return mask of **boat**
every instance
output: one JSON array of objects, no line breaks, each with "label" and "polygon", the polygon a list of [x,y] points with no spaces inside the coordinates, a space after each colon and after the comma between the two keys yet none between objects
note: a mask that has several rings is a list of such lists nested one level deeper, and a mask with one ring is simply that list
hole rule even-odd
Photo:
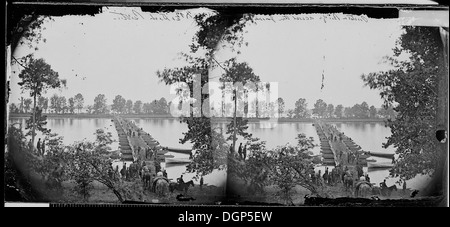
[{"label": "boat", "polygon": [[180,153],[187,154],[191,154],[192,149],[185,149],[173,148],[167,147],[166,149],[171,152]]},{"label": "boat", "polygon": [[372,152],[370,151],[369,150],[368,155],[378,157],[393,159],[391,158],[395,155],[391,153]]},{"label": "boat", "polygon": [[322,162],[322,164],[328,164],[335,165],[335,160],[333,159],[323,159]]},{"label": "boat", "polygon": [[322,157],[325,159],[334,159],[334,154],[322,154]]},{"label": "boat", "polygon": [[390,162],[367,162],[368,169],[369,168],[391,168],[395,165]]},{"label": "boat", "polygon": [[191,162],[191,160],[187,158],[166,158],[165,161],[166,164],[186,164]]},{"label": "boat", "polygon": [[323,149],[322,148],[321,153],[326,154],[333,154],[333,153],[331,149]]}]

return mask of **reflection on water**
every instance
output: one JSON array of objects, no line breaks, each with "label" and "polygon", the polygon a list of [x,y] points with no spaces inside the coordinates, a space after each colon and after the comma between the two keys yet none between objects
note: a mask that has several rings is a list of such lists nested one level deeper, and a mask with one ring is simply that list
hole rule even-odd
[{"label": "reflection on water", "polygon": [[[63,143],[67,145],[73,144],[76,141],[83,141],[81,140],[94,141],[96,139],[94,134],[97,129],[103,129],[107,132],[111,132],[113,141],[117,141],[118,137],[117,133],[110,119],[106,119],[74,118],[71,119],[67,118],[54,118],[50,119],[47,119],[47,128],[51,130],[52,133],[56,133],[60,136],[63,136]],[[21,118],[19,119],[11,119],[10,122],[13,123],[17,122],[21,124],[24,131],[26,119]],[[118,143],[114,142],[110,147],[114,150],[118,150]],[[42,132],[37,132],[36,143],[38,138],[43,138]]]},{"label": "reflection on water", "polygon": [[[248,132],[266,142],[266,148],[272,149],[278,146],[289,144],[295,146],[297,142],[296,138],[299,133],[304,133],[308,137],[313,137],[315,143],[319,144],[319,139],[312,123],[299,122],[265,123],[249,122],[248,127]],[[64,144],[71,144],[75,141],[80,141],[84,139],[93,141],[95,140],[94,131],[100,127],[113,134],[113,139],[117,140],[117,133],[111,119],[91,118],[75,118],[71,119],[67,118],[60,118],[56,119],[48,119],[47,127],[60,135],[64,136]],[[394,153],[395,149],[391,147],[386,149],[382,148],[382,144],[386,141],[386,137],[390,136],[390,129],[384,126],[384,123],[335,123],[336,127],[346,135],[352,138],[363,150],[381,152]],[[188,149],[193,146],[188,142],[181,144],[180,140],[188,130],[187,125],[176,119],[132,119],[136,124],[154,137],[163,146]],[[185,173],[186,169],[185,165],[166,165],[163,162],[162,167],[166,169],[170,178],[174,180],[183,174],[186,181],[191,179],[195,175],[190,173]],[[226,171],[216,171],[204,178],[205,183],[218,186],[223,184],[226,179]],[[389,174],[389,170],[375,170],[365,167],[363,171],[368,172],[372,182],[377,183],[382,182]],[[406,182],[408,187],[420,189],[429,182],[429,178],[425,176],[420,176]],[[226,131],[226,123],[217,123],[213,127],[222,127],[224,134]],[[168,152],[178,158],[187,158],[188,155]],[[25,128],[25,119],[13,119],[12,122],[18,122],[22,123],[22,127]],[[394,184],[397,179],[389,178],[386,180],[388,185]],[[385,162],[391,160],[375,157],[370,157],[380,162]],[[316,147],[313,151],[316,154],[320,154],[320,147]],[[316,170],[320,170],[323,174],[325,167],[320,165]],[[118,149],[118,143],[114,143],[111,148],[114,150]],[[237,144],[244,142],[242,138],[238,138]],[[43,136],[38,133],[38,138]],[[333,167],[329,167],[330,172]],[[197,184],[200,182],[194,180]]]},{"label": "reflection on water", "polygon": [[[368,123],[355,122],[351,123],[339,123],[333,124],[343,133],[353,139],[355,143],[361,146],[362,150],[384,153],[395,153],[395,148],[391,146],[387,148],[383,148],[383,143],[387,143],[387,137],[391,136],[390,128],[386,127],[384,123]],[[388,186],[395,184],[398,178],[388,178],[389,174],[389,169],[368,169],[365,166],[364,171],[367,172],[367,170],[372,182],[381,183],[385,178]],[[421,189],[427,185],[430,182],[431,178],[427,176],[421,175],[407,181],[407,188]],[[391,159],[376,157],[370,157],[370,159],[374,159],[378,162],[390,162]]]}]

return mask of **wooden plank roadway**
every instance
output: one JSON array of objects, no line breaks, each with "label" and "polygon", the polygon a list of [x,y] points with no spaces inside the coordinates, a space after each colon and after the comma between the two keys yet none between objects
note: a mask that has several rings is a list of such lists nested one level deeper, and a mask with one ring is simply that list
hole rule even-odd
[{"label": "wooden plank roadway", "polygon": [[164,161],[164,154],[168,152],[163,150],[159,143],[151,135],[140,128],[132,121],[115,116],[114,121],[119,137],[119,148],[122,154],[123,160],[132,161],[142,160],[145,161]]},{"label": "wooden plank roadway", "polygon": [[[314,124],[320,140],[322,156],[324,157],[324,164],[333,164],[337,166],[347,167],[351,172],[356,172],[356,164],[366,165],[368,155],[365,155],[360,146],[353,142],[353,140],[342,133],[336,127],[320,121],[316,121]],[[348,157],[352,155],[354,159]]]}]

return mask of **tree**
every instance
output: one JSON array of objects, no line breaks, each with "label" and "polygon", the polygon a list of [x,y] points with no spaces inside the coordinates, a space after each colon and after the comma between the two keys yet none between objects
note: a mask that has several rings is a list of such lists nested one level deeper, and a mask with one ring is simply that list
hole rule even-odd
[{"label": "tree", "polygon": [[302,98],[299,98],[295,103],[294,114],[295,118],[307,118],[308,116],[307,104],[306,99]]},{"label": "tree", "polygon": [[381,117],[388,119],[395,119],[396,115],[397,115],[392,106],[393,105],[391,105],[387,107],[383,105],[380,109],[378,113]]},{"label": "tree", "polygon": [[24,69],[20,72],[19,77],[22,80],[18,83],[21,87],[22,91],[29,91],[30,97],[34,98],[33,99],[33,119],[31,123],[30,121],[31,127],[32,142],[34,145],[35,131],[37,126],[36,123],[36,113],[37,100],[41,95],[41,94],[49,89],[59,88],[66,85],[66,80],[59,79],[58,73],[53,70],[50,65],[46,63],[44,59],[35,59],[32,54],[30,54],[23,58],[20,64]]},{"label": "tree", "polygon": [[165,98],[163,97],[157,102],[158,106],[158,111],[159,109],[158,113],[163,114],[167,114],[168,112],[168,104]]},{"label": "tree", "polygon": [[377,116],[377,108],[376,110],[375,106],[371,105],[373,106],[370,106],[369,113],[369,117],[372,118],[376,118]]},{"label": "tree", "polygon": [[86,105],[87,113],[90,114],[94,113],[94,109],[92,105],[88,105],[87,107]]},{"label": "tree", "polygon": [[362,102],[360,106],[361,109],[359,110],[361,111],[360,116],[362,118],[368,118],[370,114],[369,112],[370,108],[369,110],[369,106],[366,102]]},{"label": "tree", "polygon": [[340,105],[337,105],[335,109],[334,114],[337,118],[342,118],[343,116],[343,112],[344,108],[343,105],[339,104]]},{"label": "tree", "polygon": [[333,117],[334,109],[334,105],[332,104],[328,104],[326,111],[326,113],[327,117],[331,118]]},{"label": "tree", "polygon": [[278,114],[279,117],[282,117],[285,109],[285,103],[283,99],[284,98],[279,97],[277,100]]},{"label": "tree", "polygon": [[247,120],[239,120],[240,127],[237,121],[237,107],[238,99],[242,99],[244,95],[244,87],[238,87],[237,83],[243,84],[241,85],[245,87],[247,83],[252,83],[257,84],[260,80],[259,76],[255,75],[252,68],[245,62],[237,62],[235,58],[231,59],[226,61],[225,64],[226,71],[219,79],[219,81],[224,83],[231,82],[233,85],[231,89],[227,87],[223,87],[221,88],[232,92],[233,94],[234,107],[233,120],[228,126],[228,128],[232,127],[234,131],[228,131],[226,132],[232,134],[232,151],[235,151],[235,144],[237,140],[237,135],[245,136],[245,134],[237,134],[240,133],[244,133],[244,130],[248,127],[242,126],[247,124]]},{"label": "tree", "polygon": [[83,108],[84,104],[84,98],[82,94],[81,93],[77,93],[79,94],[75,95],[74,99],[76,108],[78,109],[78,113],[80,113],[82,108]]},{"label": "tree", "polygon": [[[209,73],[212,68],[223,67],[214,57],[214,53],[217,47],[228,45],[239,47],[242,43],[242,37],[241,35],[247,21],[251,20],[252,15],[219,13],[214,15],[200,14],[195,17],[196,25],[199,27],[191,45],[190,55],[185,53],[179,55],[187,62],[187,66],[166,69],[157,72],[157,76],[167,85],[183,82],[187,84],[191,95],[190,99],[195,99],[195,102],[201,104],[196,107],[192,104],[192,110],[190,116],[182,116],[180,120],[188,125],[188,132],[184,133],[184,137],[180,141],[183,143],[189,141],[193,144],[193,148],[196,152],[194,159],[188,166],[190,171],[203,175],[210,173],[214,169],[219,168],[228,162],[223,158],[228,150],[223,136],[212,129],[211,121],[209,117],[209,106],[209,102],[204,102],[210,95],[206,93],[202,94],[198,97],[193,97],[194,85],[194,79],[200,80],[200,87],[204,88],[209,82]],[[197,111],[198,107],[201,111],[200,117],[194,117],[192,111]],[[192,54],[198,54],[199,51],[204,51],[201,57],[193,57]]]},{"label": "tree", "polygon": [[234,159],[229,160],[230,169],[229,174],[232,180],[231,184],[238,185],[234,187],[241,187],[236,179],[240,179],[244,181],[244,185],[248,187],[249,192],[253,194],[264,192],[264,186],[275,184],[281,189],[279,196],[285,200],[287,204],[292,204],[292,190],[295,186],[299,185],[314,193],[317,191],[317,187],[311,179],[311,173],[314,173],[314,167],[311,156],[312,150],[315,146],[313,142],[313,138],[308,138],[303,134],[299,134],[296,139],[298,140],[297,146],[285,145],[269,150],[265,146],[265,142],[261,141],[257,138],[251,138],[247,143],[249,154],[248,158],[244,162]]},{"label": "tree", "polygon": [[19,109],[15,103],[11,103],[9,106],[9,112],[12,113],[19,113]]},{"label": "tree", "polygon": [[93,109],[94,114],[103,114],[107,112],[107,102],[106,98],[104,94],[99,94],[94,98],[94,102]]},{"label": "tree", "polygon": [[32,99],[28,98],[24,100],[24,107],[25,113],[28,113],[30,110],[32,102]]},{"label": "tree", "polygon": [[19,107],[19,111],[20,113],[24,113],[24,98],[22,97],[19,99],[20,103],[18,109]]},{"label": "tree", "polygon": [[73,97],[72,97],[68,99],[69,104],[68,107],[69,110],[71,114],[73,114],[75,109],[75,102]]},{"label": "tree", "polygon": [[150,104],[152,103],[144,103],[142,108],[144,113],[149,114],[151,114],[154,107],[155,106]]},{"label": "tree", "polygon": [[295,186],[299,185],[314,193],[316,192],[317,186],[311,181],[311,173],[314,173],[314,165],[311,157],[314,146],[312,137],[308,138],[303,134],[297,135],[298,143],[295,147],[288,145],[281,147],[280,146],[270,152],[270,164],[268,165],[270,168],[270,177],[275,185],[277,185],[281,190],[279,196],[285,200],[286,204],[293,204],[292,199],[292,190]]},{"label": "tree", "polygon": [[142,105],[142,101],[138,100],[134,103],[134,105],[133,109],[135,114],[139,114],[141,113]]},{"label": "tree", "polygon": [[[50,131],[50,129],[45,128],[45,126],[47,123],[47,117],[46,115],[42,115],[42,109],[41,109],[37,107],[36,110],[36,112],[34,118],[36,129],[44,134],[48,134]],[[29,116],[31,117],[26,121],[26,128],[24,129],[30,130],[26,135],[30,135],[32,134],[32,130],[29,129],[31,129],[33,120],[33,116]]]},{"label": "tree", "polygon": [[294,118],[295,116],[295,111],[292,109],[288,109],[287,112],[287,117],[290,118]]},{"label": "tree", "polygon": [[431,190],[442,194],[442,180],[447,152],[438,148],[435,136],[435,131],[437,118],[438,96],[436,92],[442,78],[448,77],[448,69],[444,54],[443,42],[441,38],[439,28],[419,26],[415,27],[404,27],[404,31],[393,50],[393,56],[384,59],[393,66],[392,70],[368,74],[360,76],[365,84],[372,89],[380,90],[380,95],[384,102],[384,107],[394,106],[393,110],[397,113],[395,119],[388,119],[386,123],[390,127],[392,134],[388,137],[384,147],[394,146],[398,155],[394,166],[390,172],[391,176],[398,176],[402,179],[410,179],[419,174],[430,174],[439,181],[432,185],[437,190]]},{"label": "tree", "polygon": [[127,113],[130,114],[133,112],[133,104],[132,100],[127,100],[125,106]]},{"label": "tree", "polygon": [[56,112],[54,113],[59,113],[60,109],[59,102],[59,96],[57,94],[53,94],[55,95],[51,96],[50,101],[50,108],[54,110]]},{"label": "tree", "polygon": [[349,118],[354,117],[353,110],[353,108],[351,107],[345,107],[344,110],[344,114],[346,118]]},{"label": "tree", "polygon": [[124,99],[121,95],[117,95],[113,101],[113,103],[111,107],[111,110],[116,111],[116,113],[125,113],[126,103],[126,99]]},{"label": "tree", "polygon": [[60,112],[61,110],[63,114],[66,113],[67,109],[68,109],[67,102],[66,98],[64,96],[60,96],[58,101],[59,105]]},{"label": "tree", "polygon": [[46,112],[46,111],[48,108],[48,101],[49,101],[47,97],[40,96],[38,100],[38,107]]},{"label": "tree", "polygon": [[313,113],[318,115],[318,116],[322,117],[322,118],[326,116],[327,105],[322,99],[318,99],[314,105],[313,112]]}]

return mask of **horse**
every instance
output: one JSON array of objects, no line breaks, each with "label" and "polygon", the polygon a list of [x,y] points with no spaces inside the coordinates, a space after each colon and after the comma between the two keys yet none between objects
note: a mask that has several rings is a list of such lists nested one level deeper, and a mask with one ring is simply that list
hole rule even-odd
[{"label": "horse", "polygon": [[155,185],[155,191],[157,195],[161,197],[166,196],[169,190],[169,184],[167,180],[163,178],[157,178],[154,183]]},{"label": "horse", "polygon": [[151,189],[151,173],[149,172],[144,172],[143,176],[144,188],[146,189],[148,189],[146,188]]},{"label": "horse", "polygon": [[360,183],[356,188],[355,192],[355,196],[364,198],[368,197],[372,195],[372,189],[370,185],[366,183]]},{"label": "horse", "polygon": [[351,174],[345,174],[344,177],[344,185],[347,191],[348,189],[352,190],[353,184],[353,178]]},{"label": "horse", "polygon": [[397,191],[397,186],[395,185],[393,185],[382,189],[382,192],[384,195],[391,196],[391,194],[393,190]]},{"label": "horse", "polygon": [[188,189],[191,184],[193,188],[194,186],[194,184],[192,180],[189,180],[191,181],[180,183],[175,183],[173,182],[169,184],[169,188],[170,192],[173,192],[175,190],[182,191],[186,194]]},{"label": "horse", "polygon": [[382,192],[380,187],[374,186],[372,188],[372,194],[375,195],[382,195]]},{"label": "horse", "polygon": [[325,172],[322,176],[323,179],[325,184],[329,184],[329,176],[328,172]]}]

